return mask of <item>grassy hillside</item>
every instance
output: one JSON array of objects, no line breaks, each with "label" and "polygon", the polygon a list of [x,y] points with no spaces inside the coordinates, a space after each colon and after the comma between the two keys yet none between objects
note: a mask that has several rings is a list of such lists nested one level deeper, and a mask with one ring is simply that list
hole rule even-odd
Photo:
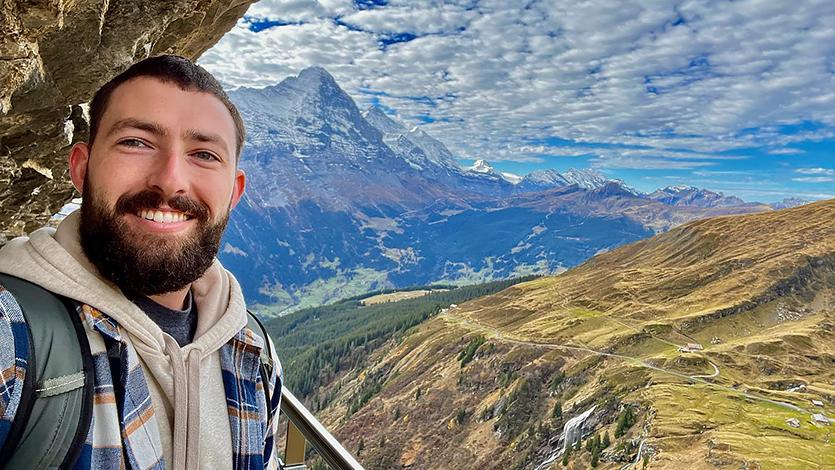
[{"label": "grassy hillside", "polygon": [[[311,308],[265,322],[265,326],[275,340],[278,353],[285,371],[285,384],[298,396],[306,400],[315,409],[320,408],[334,393],[330,390],[319,390],[321,385],[329,383],[342,372],[363,368],[370,353],[396,336],[436,314],[451,304],[460,303],[481,296],[492,294],[518,283],[535,279],[535,275],[513,279],[457,288],[453,286],[433,286],[426,289],[449,289],[401,301],[363,305],[364,299],[393,294],[391,290],[369,293],[324,306]],[[422,290],[416,287],[405,292]]]},{"label": "grassy hillside", "polygon": [[[362,447],[359,459],[369,468],[537,468],[563,468],[561,430],[568,419],[593,408],[582,446],[565,460],[566,468],[618,468],[640,456],[649,468],[835,468],[835,427],[813,422],[813,412],[835,418],[835,201],[824,201],[793,209],[742,216],[727,216],[695,222],[599,256],[559,276],[533,280],[472,301],[427,320],[393,348],[370,355],[365,372],[343,383],[332,404],[319,414],[354,451]],[[585,444],[596,434],[611,436],[610,446]],[[696,352],[680,352],[680,346],[697,343]],[[373,397],[356,406],[371,389]]]}]

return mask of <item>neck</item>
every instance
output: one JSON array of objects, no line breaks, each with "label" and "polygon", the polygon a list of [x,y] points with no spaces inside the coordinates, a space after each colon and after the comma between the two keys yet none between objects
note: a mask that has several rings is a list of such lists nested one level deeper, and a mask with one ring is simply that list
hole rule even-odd
[{"label": "neck", "polygon": [[184,304],[188,293],[191,286],[189,285],[178,291],[170,292],[162,294],[147,296],[152,300],[157,303],[173,310],[182,310],[186,308]]}]

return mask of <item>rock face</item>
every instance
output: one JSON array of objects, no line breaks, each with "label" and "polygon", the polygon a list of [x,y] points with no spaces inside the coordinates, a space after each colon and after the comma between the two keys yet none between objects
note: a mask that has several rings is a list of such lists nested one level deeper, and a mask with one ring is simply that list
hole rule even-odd
[{"label": "rock face", "polygon": [[81,105],[87,102],[98,87],[131,64],[151,55],[172,53],[195,59],[230,30],[252,2],[248,0],[179,0],[164,2],[149,0],[83,0],[75,2],[56,0],[14,0],[0,4],[0,241],[33,230],[41,225],[73,196],[67,172],[66,156],[71,145],[86,136],[87,125]]}]

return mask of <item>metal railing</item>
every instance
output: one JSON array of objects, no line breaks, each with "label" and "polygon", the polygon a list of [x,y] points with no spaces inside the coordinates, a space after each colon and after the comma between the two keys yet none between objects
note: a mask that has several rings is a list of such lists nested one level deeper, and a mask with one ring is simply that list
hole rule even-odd
[{"label": "metal railing", "polygon": [[285,448],[284,468],[288,470],[297,468],[304,469],[305,441],[309,442],[323,460],[334,470],[363,470],[363,468],[354,458],[286,387],[282,386],[280,410],[289,418]]}]

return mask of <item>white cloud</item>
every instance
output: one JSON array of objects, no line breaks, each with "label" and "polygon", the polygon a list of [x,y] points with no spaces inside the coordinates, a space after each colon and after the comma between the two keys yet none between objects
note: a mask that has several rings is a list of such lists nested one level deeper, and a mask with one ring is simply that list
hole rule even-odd
[{"label": "white cloud", "polygon": [[781,148],[775,149],[769,151],[768,153],[774,155],[790,155],[803,154],[804,152],[803,150],[792,148]]},{"label": "white cloud", "polygon": [[[766,146],[776,156],[800,152],[786,145],[835,138],[835,4],[827,0],[706,2],[624,0],[614,9],[609,1],[593,0],[577,3],[542,1],[527,2],[483,1],[468,9],[471,2],[394,1],[386,7],[360,11],[347,1],[289,1],[263,0],[250,7],[250,16],[304,24],[276,27],[254,34],[242,21],[199,61],[229,86],[267,86],[314,64],[326,67],[362,107],[370,103],[373,96],[361,93],[362,88],[389,94],[378,99],[395,109],[409,125],[421,124],[420,115],[437,119],[423,128],[447,144],[456,155],[526,161],[546,155],[566,155],[563,142],[532,152],[507,145],[556,137],[566,141],[638,147],[642,150],[596,151],[596,166],[615,168],[698,168],[735,157],[725,155],[731,150]],[[381,47],[381,41],[395,32],[415,34],[418,38]],[[801,123],[816,122],[820,126],[806,130]],[[785,126],[800,126],[789,133]]]},{"label": "white cloud", "polygon": [[646,170],[653,169],[675,169],[682,170],[715,165],[715,163],[707,162],[680,160],[682,161],[672,161],[659,158],[613,156],[611,157],[602,157],[591,160],[591,167],[596,168],[621,169],[642,169]]},{"label": "white cloud", "polygon": [[835,169],[821,168],[799,168],[794,170],[797,173],[808,175],[818,175],[835,176]]},{"label": "white cloud", "polygon": [[800,177],[798,178],[792,178],[793,181],[807,183],[824,183],[831,182],[835,181],[835,178],[831,177]]},{"label": "white cloud", "polygon": [[434,7],[427,5],[419,6],[415,3],[408,6],[372,9],[357,11],[340,18],[346,23],[370,31],[381,33],[393,33],[408,32],[416,34],[423,34],[442,33],[448,31],[454,31],[467,25],[470,19],[478,14],[453,5],[439,5]]},{"label": "white cloud", "polygon": [[333,17],[350,13],[354,9],[352,0],[261,0],[251,5],[247,12],[247,16],[264,19],[264,18],[277,19],[289,22],[300,22]]}]

